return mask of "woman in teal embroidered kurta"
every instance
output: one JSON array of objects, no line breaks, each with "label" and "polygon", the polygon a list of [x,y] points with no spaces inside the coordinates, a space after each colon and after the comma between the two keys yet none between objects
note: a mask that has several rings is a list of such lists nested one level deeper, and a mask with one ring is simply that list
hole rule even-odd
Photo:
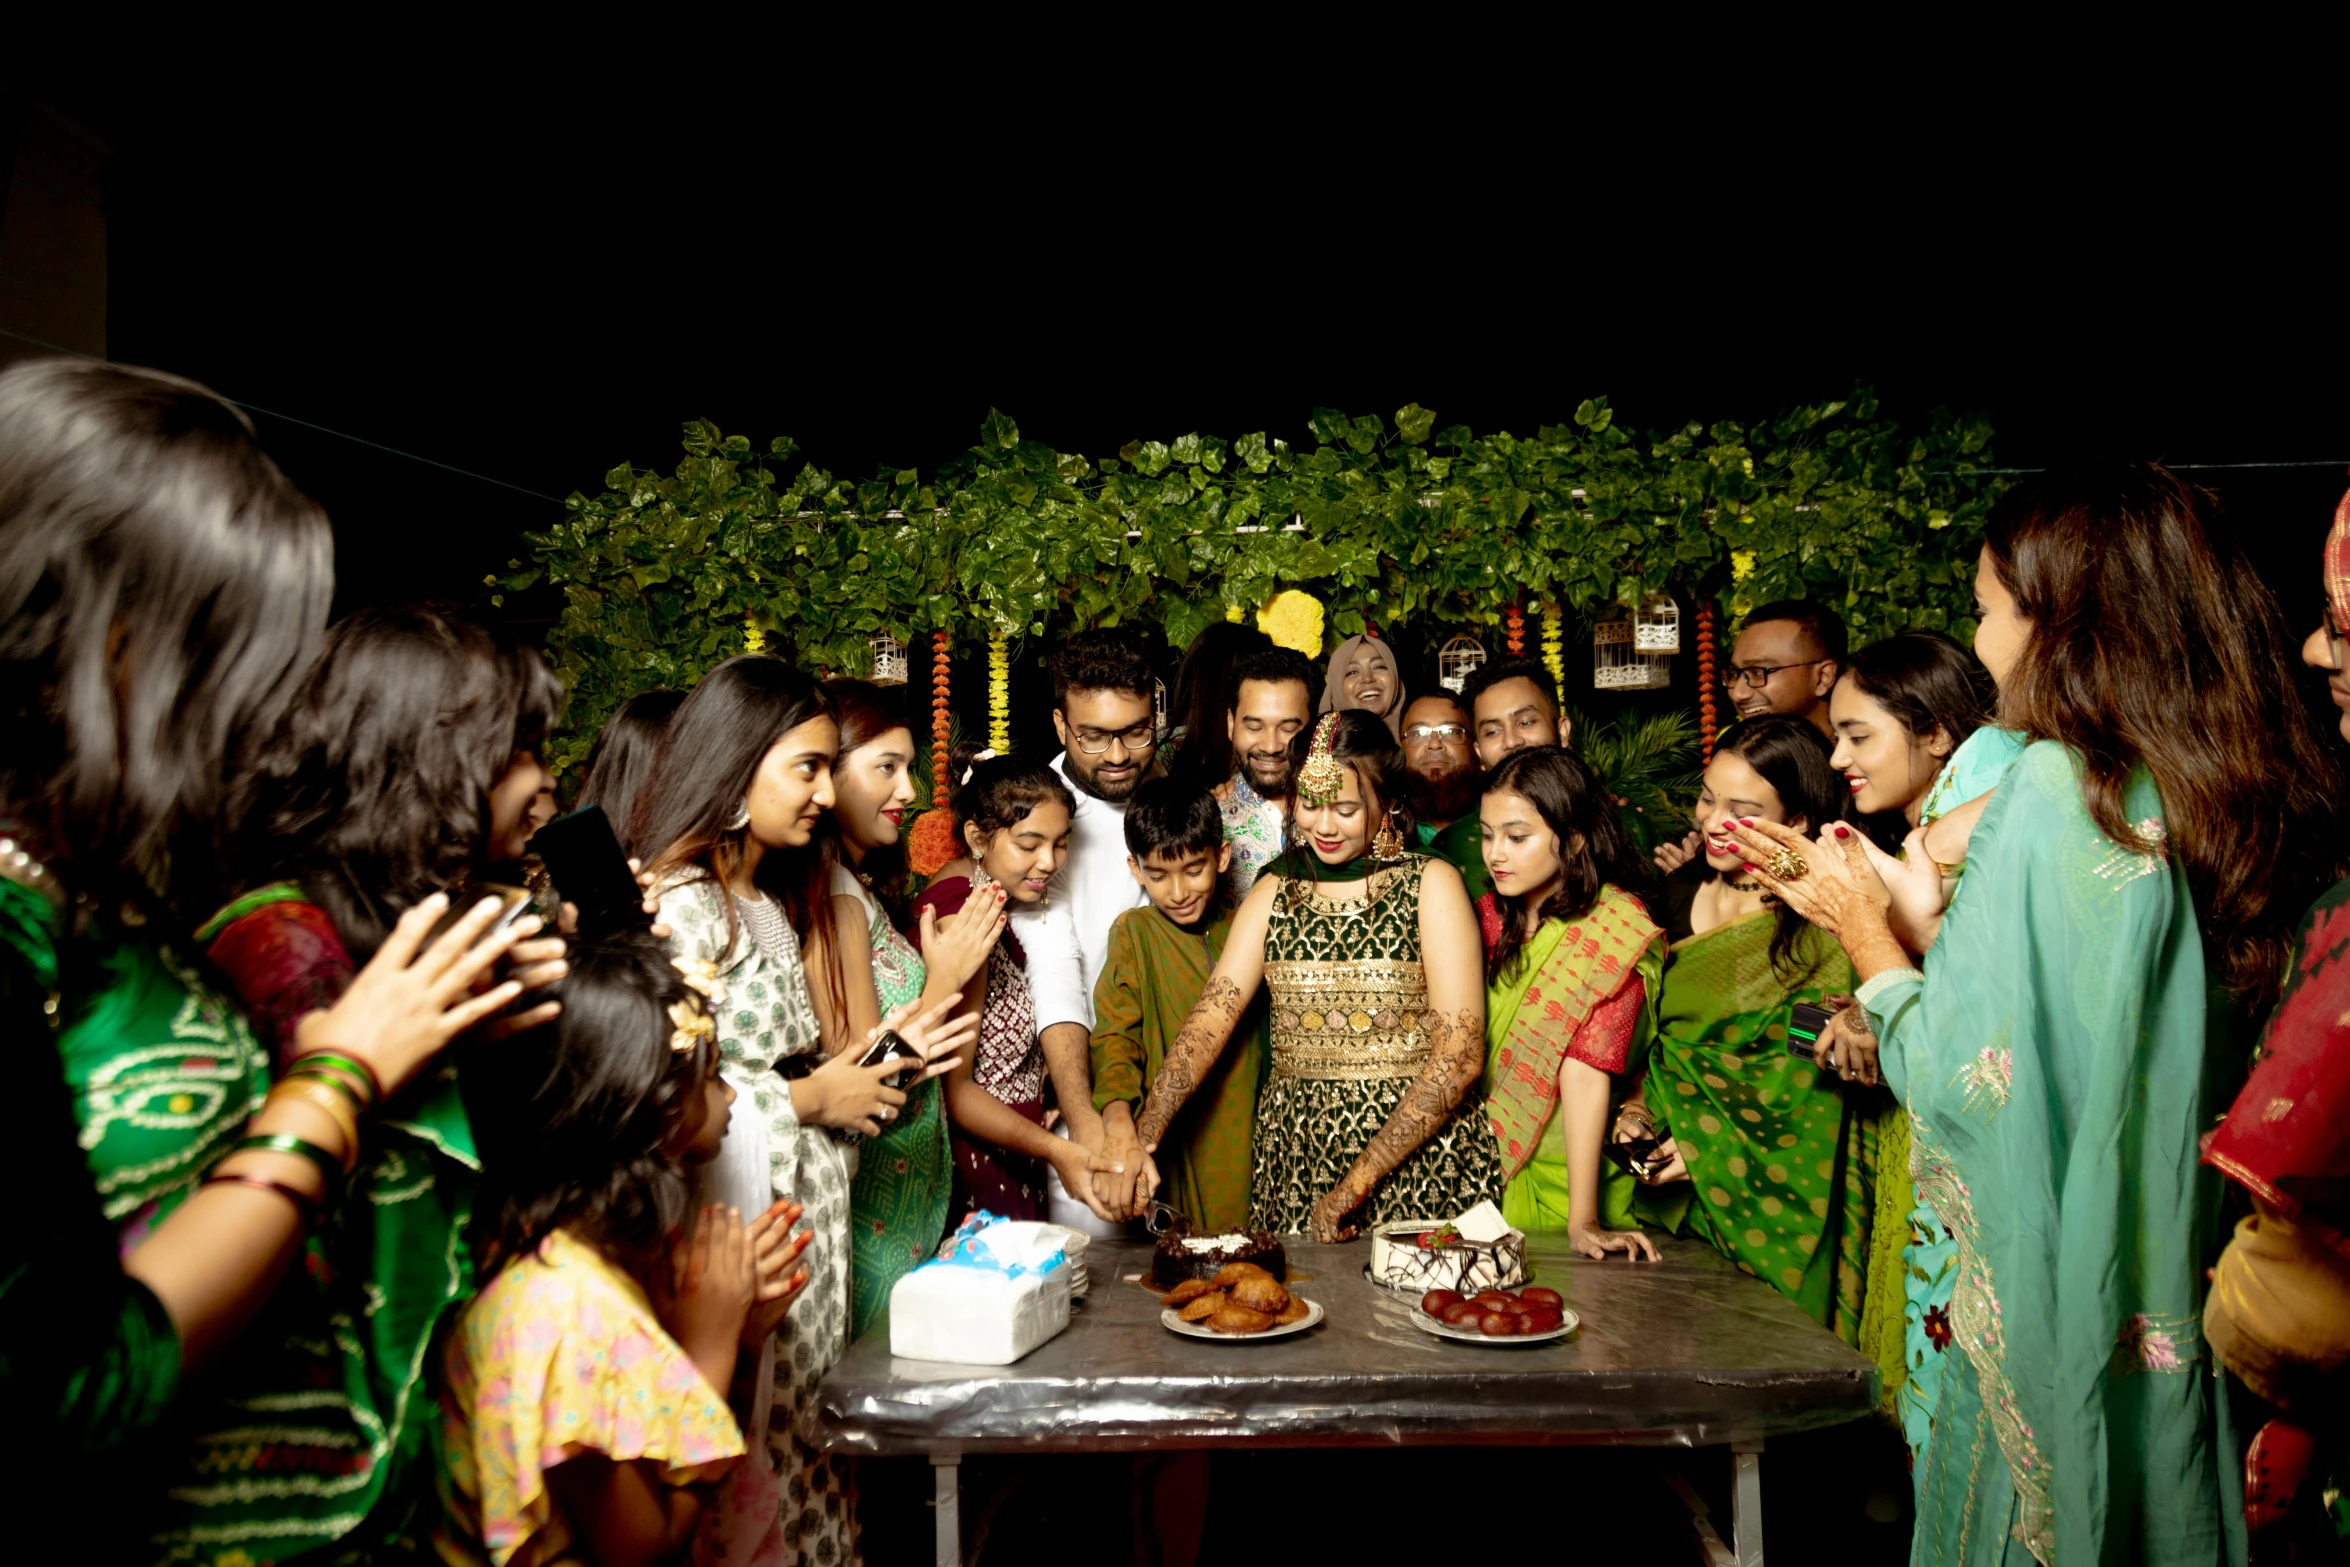
[{"label": "woman in teal embroidered kurta", "polygon": [[[2132,853],[2103,836],[2088,814],[2070,752],[2052,741],[2029,747],[1983,814],[1925,972],[1893,969],[1862,986],[1888,1081],[1911,1113],[1916,1185],[1958,1244],[1952,1345],[1918,1494],[1917,1562],[1998,1562],[2019,1542],[2042,1561],[2209,1563],[2241,1559],[2240,1495],[2223,1400],[2199,1334],[2203,1263],[2219,1239],[2219,1183],[2196,1165],[2196,1138],[2229,1103],[2226,1066],[2240,1058],[2213,1039],[2203,949],[2183,867],[2164,852]],[[2162,803],[2142,772],[2127,797],[2130,819],[2158,846],[2164,837]]]}]

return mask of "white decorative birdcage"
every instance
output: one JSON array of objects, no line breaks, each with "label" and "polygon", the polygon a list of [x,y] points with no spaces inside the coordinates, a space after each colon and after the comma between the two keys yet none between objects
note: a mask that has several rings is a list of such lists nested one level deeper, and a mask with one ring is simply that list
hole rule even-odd
[{"label": "white decorative birdcage", "polygon": [[1676,602],[1666,593],[1654,592],[1643,598],[1632,619],[1633,649],[1642,654],[1674,654],[1680,651],[1679,611]]},{"label": "white decorative birdcage", "polygon": [[1469,675],[1487,661],[1487,653],[1475,639],[1466,635],[1458,635],[1449,640],[1440,650],[1438,658],[1439,683],[1456,695],[1461,692]]},{"label": "white decorative birdcage", "polygon": [[908,679],[907,648],[892,634],[885,630],[873,635],[869,640],[872,663],[872,681],[881,685],[904,684]]},{"label": "white decorative birdcage", "polygon": [[1635,622],[1627,617],[1599,621],[1594,629],[1594,687],[1601,690],[1663,689],[1670,685],[1670,654],[1645,654],[1635,649]]}]

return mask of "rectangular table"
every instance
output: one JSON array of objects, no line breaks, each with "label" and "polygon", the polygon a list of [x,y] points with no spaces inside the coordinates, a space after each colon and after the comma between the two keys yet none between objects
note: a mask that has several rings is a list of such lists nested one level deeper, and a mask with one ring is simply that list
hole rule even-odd
[{"label": "rectangular table", "polygon": [[885,1315],[825,1378],[800,1427],[812,1444],[853,1455],[929,1457],[935,1467],[939,1563],[960,1562],[957,1468],[962,1455],[1271,1446],[1560,1445],[1728,1446],[1734,1454],[1733,1527],[1739,1562],[1762,1562],[1759,1455],[1766,1437],[1843,1423],[1875,1407],[1876,1377],[1872,1363],[1701,1242],[1661,1239],[1661,1263],[1573,1258],[1562,1234],[1535,1233],[1527,1243],[1533,1281],[1558,1290],[1582,1321],[1577,1332],[1550,1344],[1490,1347],[1442,1340],[1411,1325],[1416,1303],[1367,1281],[1368,1241],[1329,1246],[1286,1238],[1294,1292],[1325,1306],[1328,1318],[1312,1331],[1280,1340],[1209,1342],[1167,1332],[1154,1295],[1126,1278],[1148,1269],[1150,1248],[1140,1241],[1095,1241],[1087,1258],[1093,1284],[1066,1331],[1010,1367],[973,1367],[892,1358]]}]

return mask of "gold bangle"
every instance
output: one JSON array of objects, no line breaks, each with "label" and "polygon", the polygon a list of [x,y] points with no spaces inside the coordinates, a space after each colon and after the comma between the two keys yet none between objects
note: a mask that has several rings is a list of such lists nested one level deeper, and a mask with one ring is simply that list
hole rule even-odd
[{"label": "gold bangle", "polygon": [[355,1168],[360,1150],[360,1137],[356,1116],[337,1090],[306,1076],[281,1079],[271,1090],[267,1099],[274,1102],[281,1096],[312,1104],[326,1113],[346,1138],[346,1151],[342,1163],[346,1176]]}]

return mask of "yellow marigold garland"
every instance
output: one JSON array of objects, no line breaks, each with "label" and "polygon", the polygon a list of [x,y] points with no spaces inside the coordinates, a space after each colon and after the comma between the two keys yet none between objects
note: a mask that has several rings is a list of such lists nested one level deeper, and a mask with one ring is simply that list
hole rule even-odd
[{"label": "yellow marigold garland", "polygon": [[1008,755],[1011,750],[1009,719],[1009,661],[1008,640],[1005,634],[996,631],[989,636],[989,745],[998,755]]},{"label": "yellow marigold garland", "polygon": [[745,614],[745,638],[744,649],[746,653],[760,654],[765,652],[765,634],[754,616]]},{"label": "yellow marigold garland", "polygon": [[1566,706],[1562,647],[1563,639],[1562,614],[1556,605],[1549,605],[1541,610],[1541,645],[1542,659],[1552,678],[1558,704],[1562,709]]}]

